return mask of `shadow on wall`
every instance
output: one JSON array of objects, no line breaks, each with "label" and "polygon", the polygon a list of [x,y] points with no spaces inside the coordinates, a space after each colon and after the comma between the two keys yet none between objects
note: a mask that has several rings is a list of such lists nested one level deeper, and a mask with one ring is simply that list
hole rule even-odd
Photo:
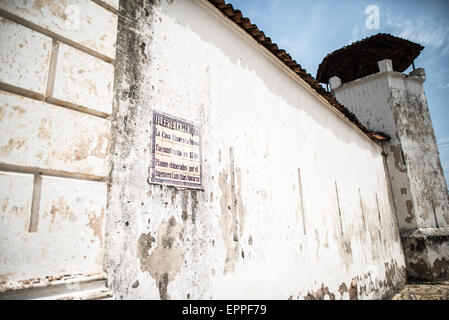
[{"label": "shadow on wall", "polygon": [[[332,129],[326,115],[327,106],[307,90],[303,88],[262,53],[253,54],[255,49],[247,42],[242,42],[241,50],[233,50],[232,44],[235,40],[233,31],[224,33],[220,32],[220,28],[205,28],[204,19],[209,15],[214,19],[211,14],[204,9],[198,10],[194,10],[189,6],[178,6],[174,1],[164,13],[178,24],[192,31],[204,41],[219,49],[223,54],[227,56],[232,63],[239,68],[248,70],[248,72],[256,74],[259,80],[263,82],[265,86],[271,93],[291,106],[305,113],[306,117],[311,118],[324,131],[331,132],[338,140],[342,141],[346,144],[356,143],[358,147],[370,152],[373,157],[377,155],[372,148],[367,148],[365,143],[361,144],[357,139],[353,139],[351,134],[335,134],[335,130]],[[311,104],[304,103],[305,99],[298,96],[302,93],[306,98],[315,102]],[[253,41],[255,46],[262,46],[251,39],[248,41]],[[339,119],[341,123],[349,127],[350,125]],[[359,135],[365,135],[361,131],[357,130]],[[333,110],[328,110],[330,114],[334,114]],[[298,76],[299,81],[303,80]],[[198,14],[203,11],[203,15]],[[304,86],[308,86],[304,81]],[[351,127],[355,132],[355,128]]]}]

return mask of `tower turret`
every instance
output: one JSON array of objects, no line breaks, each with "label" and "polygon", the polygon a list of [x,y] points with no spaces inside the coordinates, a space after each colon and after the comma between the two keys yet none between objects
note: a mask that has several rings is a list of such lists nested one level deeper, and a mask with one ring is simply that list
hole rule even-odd
[{"label": "tower turret", "polygon": [[[430,280],[449,276],[449,198],[423,85],[426,79],[424,68],[415,69],[414,61],[424,47],[418,44],[387,34],[377,34],[335,51],[327,55],[319,66],[317,81],[330,85],[332,93],[337,100],[353,112],[363,124],[371,130],[384,132],[392,138],[383,144],[386,169],[404,248],[407,262],[409,278]],[[413,71],[406,75],[403,72],[413,65]]]}]

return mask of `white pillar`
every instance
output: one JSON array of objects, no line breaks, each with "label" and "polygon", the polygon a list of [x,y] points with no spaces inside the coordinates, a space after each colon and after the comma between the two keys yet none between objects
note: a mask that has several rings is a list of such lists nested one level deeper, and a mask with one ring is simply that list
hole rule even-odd
[{"label": "white pillar", "polygon": [[339,77],[335,76],[334,76],[329,79],[329,83],[331,88],[331,90],[338,88],[341,84],[341,80]]},{"label": "white pillar", "polygon": [[409,75],[410,76],[418,77],[421,78],[422,81],[425,81],[426,79],[425,69],[423,68],[418,68],[415,70],[410,72]]},{"label": "white pillar", "polygon": [[378,61],[379,72],[382,72],[393,71],[392,61],[389,59],[383,59],[385,60]]}]

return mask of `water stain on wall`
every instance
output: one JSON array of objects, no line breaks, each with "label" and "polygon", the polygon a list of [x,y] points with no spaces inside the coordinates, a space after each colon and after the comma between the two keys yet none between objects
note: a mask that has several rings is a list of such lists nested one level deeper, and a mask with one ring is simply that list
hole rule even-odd
[{"label": "water stain on wall", "polygon": [[[142,272],[148,272],[156,281],[156,285],[159,291],[160,299],[165,300],[171,299],[168,293],[168,286],[169,282],[174,280],[181,270],[185,255],[181,249],[176,243],[180,241],[184,230],[181,224],[180,225],[173,216],[167,221],[163,221],[160,225],[157,232],[157,240],[149,233],[140,235],[137,245],[137,254],[140,261],[140,267]],[[154,242],[158,243],[150,255],[149,252]]]},{"label": "water stain on wall", "polygon": [[321,288],[320,288],[315,292],[309,292],[304,298],[304,300],[325,300],[327,295],[327,298],[330,300],[335,300],[335,294],[334,294],[330,292],[328,287],[325,287],[324,283],[322,283]]},{"label": "water stain on wall", "polygon": [[110,146],[109,133],[104,133],[98,137],[96,145],[94,149],[92,150],[91,155],[97,157],[101,159],[105,159],[107,157],[109,150]]},{"label": "water stain on wall", "polygon": [[[64,197],[59,197],[58,201],[56,202],[52,202],[50,211],[51,219],[49,228],[49,232],[52,232],[61,228],[61,223],[65,220],[69,219],[70,220],[76,219],[75,214]],[[57,224],[56,222],[56,218],[58,218]]]},{"label": "water stain on wall", "polygon": [[406,172],[406,168],[404,164],[404,158],[403,160],[402,150],[400,146],[390,145],[390,150],[393,155],[395,162],[395,168],[401,172]]},{"label": "water stain on wall", "polygon": [[406,206],[408,215],[406,219],[404,220],[408,223],[412,223],[415,219],[413,212],[413,204],[411,200],[408,200],[405,202]]},{"label": "water stain on wall", "polygon": [[78,161],[79,161],[83,160],[89,156],[90,146],[93,140],[93,138],[89,136],[84,138],[84,136],[79,138],[74,149],[73,150],[73,160]]},{"label": "water stain on wall", "polygon": [[10,155],[10,154],[14,149],[19,150],[26,142],[26,140],[22,139],[14,139],[10,138],[7,145],[1,147],[1,149],[0,149],[3,156],[6,157]]},{"label": "water stain on wall", "polygon": [[0,121],[2,121],[4,116],[5,116],[6,113],[5,108],[6,107],[0,107]]},{"label": "water stain on wall", "polygon": [[224,274],[233,273],[234,271],[235,264],[239,258],[240,246],[239,240],[243,235],[246,210],[243,204],[241,193],[241,171],[239,168],[235,168],[234,159],[233,148],[229,148],[230,159],[229,166],[229,173],[224,170],[219,174],[219,185],[222,193],[220,200],[221,213],[220,220],[220,227],[222,232],[222,236],[226,247],[227,254],[224,265]]},{"label": "water stain on wall", "polygon": [[100,246],[103,246],[103,223],[105,214],[105,210],[106,209],[102,208],[101,215],[99,216],[94,212],[89,212],[88,215],[89,221],[87,224],[88,227],[90,227],[94,235],[94,236],[98,238],[100,242]]},{"label": "water stain on wall", "polygon": [[[51,134],[47,129],[49,126],[51,129],[51,120],[44,118],[42,120],[41,118],[41,123],[38,129],[38,134],[37,136],[43,139],[49,139],[51,138]],[[48,125],[47,123],[48,120]]]}]

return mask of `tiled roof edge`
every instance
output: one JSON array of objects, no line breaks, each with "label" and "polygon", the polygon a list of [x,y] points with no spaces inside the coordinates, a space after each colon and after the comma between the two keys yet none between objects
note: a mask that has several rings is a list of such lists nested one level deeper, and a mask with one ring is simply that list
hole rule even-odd
[{"label": "tiled roof edge", "polygon": [[338,57],[342,55],[349,50],[356,48],[363,47],[367,43],[375,39],[384,38],[385,41],[395,41],[400,43],[405,46],[415,49],[417,51],[416,59],[424,48],[422,45],[400,37],[398,37],[388,33],[378,33],[354,42],[332,52],[327,54],[320,64],[318,68],[316,78],[319,81],[324,82],[322,69],[329,60]]},{"label": "tiled roof edge", "polygon": [[312,89],[327,100],[331,106],[338,110],[341,114],[365,133],[368,137],[377,142],[385,141],[390,139],[390,137],[383,133],[370,131],[363,125],[359,121],[355,115],[340,103],[315,80],[316,79],[304,69],[283,49],[279,49],[277,45],[258,28],[257,25],[251,23],[250,19],[243,16],[240,10],[233,8],[232,4],[228,4],[225,0],[206,0],[209,2],[223,13],[228,18],[253,37],[256,41],[267,49],[307,83]]},{"label": "tiled roof edge", "polygon": [[411,41],[400,37],[398,37],[388,33],[378,33],[362,39],[361,39],[334,51],[326,55],[326,57],[332,56],[343,52],[350,48],[354,47],[363,46],[365,43],[377,38],[381,37],[385,37],[393,39],[399,42],[401,42],[405,45],[413,47],[415,47],[420,51],[422,51],[425,47],[420,44]]}]

